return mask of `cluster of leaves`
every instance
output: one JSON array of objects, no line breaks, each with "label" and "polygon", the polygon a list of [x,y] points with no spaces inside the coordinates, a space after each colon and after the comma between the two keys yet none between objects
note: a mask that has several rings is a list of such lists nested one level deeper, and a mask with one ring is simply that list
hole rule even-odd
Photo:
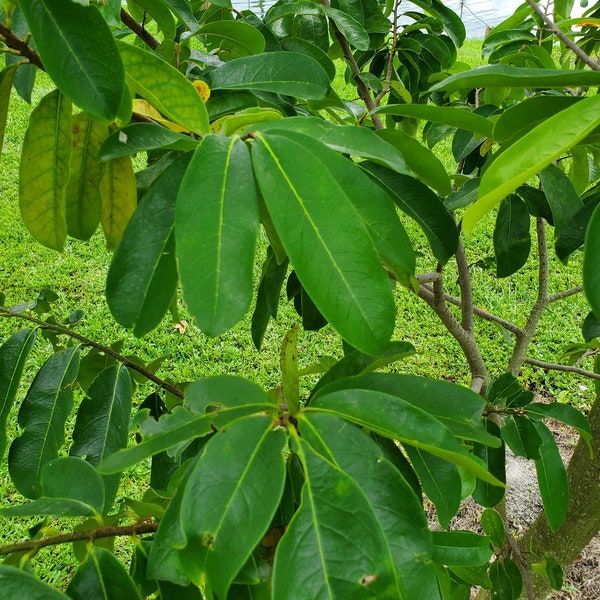
[{"label": "cluster of leaves", "polygon": [[[163,397],[154,393],[132,419],[140,443],[126,449],[133,388],[130,371],[111,348],[84,350],[88,342],[61,328],[58,333],[77,340],[56,351],[38,372],[19,408],[20,435],[12,441],[7,462],[14,486],[32,502],[1,510],[4,516],[53,515],[87,518],[80,529],[102,530],[127,517],[156,519],[155,536],[136,543],[130,572],[105,548],[90,544],[64,595],[12,566],[0,566],[3,593],[16,597],[82,597],[99,588],[109,598],[179,597],[238,598],[463,598],[477,584],[504,598],[518,598],[523,576],[507,552],[501,520],[492,509],[504,498],[504,447],[536,461],[544,505],[552,529],[559,527],[569,506],[565,471],[544,418],[554,417],[591,436],[586,420],[570,407],[536,404],[509,374],[492,385],[487,399],[461,386],[412,376],[372,372],[414,351],[409,344],[391,340],[395,323],[394,281],[416,292],[415,253],[397,208],[422,227],[439,270],[458,251],[459,235],[453,212],[466,208],[461,227],[466,231],[501,201],[494,238],[498,276],[514,274],[528,258],[530,218],[543,218],[556,228],[556,250],[564,261],[586,241],[584,281],[593,310],[600,314],[597,183],[582,167],[595,152],[600,100],[584,90],[600,84],[600,73],[578,69],[533,68],[519,60],[539,60],[543,50],[499,52],[508,43],[539,23],[523,10],[493,33],[486,49],[498,64],[468,72],[454,63],[465,34],[461,20],[438,0],[415,2],[424,12],[406,12],[410,24],[399,26],[399,3],[339,1],[335,3],[277,2],[262,19],[250,11],[236,12],[226,0],[209,4],[184,0],[128,2],[129,13],[113,0],[99,7],[65,0],[23,0],[7,4],[1,30],[5,45],[29,58],[27,65],[9,58],[0,78],[0,115],[7,116],[11,87],[29,99],[37,68],[44,68],[57,86],[33,110],[23,146],[20,176],[20,204],[24,223],[39,242],[61,251],[68,236],[86,241],[101,224],[113,254],[105,292],[114,319],[140,337],[156,327],[170,308],[180,283],[191,314],[205,333],[218,336],[241,320],[253,302],[255,254],[261,226],[269,241],[254,306],[252,333],[257,348],[277,308],[284,281],[307,330],[331,324],[345,341],[345,358],[314,369],[326,371],[308,398],[300,398],[295,328],[286,335],[281,352],[282,388],[270,393],[243,379],[226,376],[202,379]],[[0,347],[0,390],[2,430],[14,403],[24,365],[36,337],[35,328],[18,332]],[[484,534],[429,530],[421,495],[431,499],[444,530],[468,494],[485,507]],[[151,457],[150,490],[143,498],[114,505],[121,471]],[[344,58],[361,101],[342,99],[331,87],[338,57]],[[449,135],[460,172],[452,181],[430,148]],[[67,442],[63,430],[74,408],[73,388],[86,392]],[[573,97],[559,91],[529,97],[533,90],[580,87],[583,93]],[[428,148],[411,136],[418,120],[425,120]],[[131,156],[147,151],[148,167],[134,174]],[[545,556],[546,574],[560,588],[559,567]],[[570,174],[551,164],[569,152],[573,160]],[[23,567],[38,546],[11,558]],[[141,23],[153,20],[160,37],[151,36]],[[539,172],[544,191],[527,184]]]}]

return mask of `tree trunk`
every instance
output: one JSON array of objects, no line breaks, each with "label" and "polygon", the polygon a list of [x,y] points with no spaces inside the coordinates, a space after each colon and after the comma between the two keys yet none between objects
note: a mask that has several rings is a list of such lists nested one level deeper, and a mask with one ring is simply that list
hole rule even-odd
[{"label": "tree trunk", "polygon": [[[519,542],[521,553],[531,562],[538,562],[537,558],[530,553],[530,547],[535,554],[541,555],[545,552],[549,553],[560,563],[564,570],[570,567],[600,529],[600,396],[594,403],[588,417],[592,431],[594,455],[591,459],[588,445],[580,438],[568,467],[570,494],[568,513],[562,526],[555,532],[551,531],[544,513],[541,513],[528,531]],[[549,583],[545,577],[533,576],[532,581],[536,598],[546,598],[550,590]]]}]

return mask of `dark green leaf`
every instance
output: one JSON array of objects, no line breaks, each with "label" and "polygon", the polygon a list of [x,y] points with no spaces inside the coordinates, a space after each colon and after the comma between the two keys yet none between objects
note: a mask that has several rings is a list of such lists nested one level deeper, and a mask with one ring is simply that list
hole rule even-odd
[{"label": "dark green leaf", "polygon": [[505,541],[505,527],[502,518],[497,511],[491,508],[486,508],[481,515],[481,523],[484,531],[496,548],[502,548]]},{"label": "dark green leaf", "polygon": [[364,493],[351,477],[316,453],[304,440],[298,438],[294,449],[302,462],[305,478],[300,507],[278,545],[274,564],[272,597],[281,600],[296,599],[300,589],[306,598],[349,598],[356,599],[385,597],[402,598],[397,582],[390,552],[373,508]]},{"label": "dark green leaf", "polygon": [[[593,312],[589,312],[582,325],[582,334],[586,342],[589,342],[596,338],[600,338],[600,320],[595,316]],[[0,457],[1,459],[1,452]]]},{"label": "dark green leaf", "polygon": [[551,418],[568,425],[576,429],[584,440],[591,445],[592,437],[592,432],[589,424],[586,418],[580,411],[569,405],[555,402],[549,404],[536,402],[526,405],[523,410],[534,419],[538,419]]},{"label": "dark green leaf", "polygon": [[11,566],[4,565],[0,565],[0,597],[3,600],[14,600],[18,598],[25,598],[28,600],[67,600],[68,596],[58,591],[46,584],[42,582],[33,575],[27,572]]},{"label": "dark green leaf", "polygon": [[8,66],[0,72],[0,155],[2,151],[7,118],[11,91],[17,67],[13,65]]},{"label": "dark green leaf", "polygon": [[[253,151],[254,168],[264,199],[279,235],[303,286],[326,319],[354,346],[367,353],[377,354],[386,346],[393,329],[394,305],[389,280],[379,261],[368,232],[346,191],[346,180],[338,181],[331,172],[337,169],[339,156],[331,151],[332,158],[323,165],[312,152],[314,146],[304,143],[308,138],[302,137],[302,143],[281,136],[257,134]],[[322,282],[327,280],[328,286],[324,288]],[[340,226],[343,222],[343,236]]]},{"label": "dark green leaf", "polygon": [[[69,517],[93,517],[99,514],[93,507],[83,501],[66,498],[42,497],[34,501],[6,508],[0,509],[0,515],[7,517],[26,517],[48,515],[46,516]],[[2,597],[0,591],[0,598]]]},{"label": "dark green leaf", "polygon": [[79,3],[62,0],[23,0],[18,3],[29,26],[45,68],[61,91],[87,113],[104,121],[112,122],[118,114],[125,88],[125,76],[121,59],[111,32],[103,17],[95,6],[85,6]]},{"label": "dark green leaf", "polygon": [[16,488],[27,498],[38,498],[41,494],[41,471],[45,464],[58,457],[58,453],[64,442],[64,426],[73,406],[73,396],[72,385],[77,375],[79,363],[79,348],[68,348],[52,355],[38,372],[21,406],[19,413],[19,425],[24,432],[12,442],[9,453],[9,471]]},{"label": "dark green leaf", "polygon": [[560,236],[563,229],[567,224],[583,206],[583,202],[578,195],[568,177],[557,167],[553,165],[549,165],[544,170],[539,173],[541,183],[552,212],[556,236]]},{"label": "dark green leaf", "polygon": [[118,559],[108,550],[101,548],[97,548],[90,551],[86,560],[78,569],[68,586],[67,593],[72,600],[90,600],[90,593],[101,593],[100,598],[114,600],[141,600],[137,587]]},{"label": "dark green leaf", "polygon": [[529,418],[516,414],[514,415],[506,415],[504,427],[500,430],[502,438],[513,452],[516,456],[522,456],[528,459],[540,459],[540,448],[542,441],[536,428]]},{"label": "dark green leaf", "polygon": [[498,560],[491,564],[489,574],[492,585],[492,593],[494,598],[500,600],[517,600],[521,595],[523,585],[521,573],[515,563],[510,559]]},{"label": "dark green leaf", "polygon": [[587,229],[583,269],[583,280],[586,296],[596,317],[600,319],[600,204],[594,210]]},{"label": "dark green leaf", "polygon": [[487,563],[492,556],[493,553],[487,537],[468,531],[433,531],[432,534],[434,547],[433,548],[433,560],[437,563],[442,565],[459,566],[475,566]]},{"label": "dark green leaf", "polygon": [[300,415],[300,430],[304,439],[318,452],[331,461],[344,473],[350,476],[362,489],[372,506],[391,553],[398,574],[399,586],[406,598],[437,598],[437,583],[435,573],[430,562],[432,546],[425,516],[420,499],[394,466],[382,456],[381,448],[355,426],[330,415],[318,414]]},{"label": "dark green leaf", "polygon": [[524,202],[517,196],[513,194],[503,200],[498,211],[494,233],[494,249],[496,257],[496,273],[499,278],[510,276],[521,268],[526,262],[530,252],[531,243],[530,228],[530,217],[529,212]]},{"label": "dark green leaf", "polygon": [[[498,480],[502,482],[506,482],[506,450],[503,442],[498,448],[484,445],[476,442],[473,447],[473,453],[482,460],[492,475]],[[485,481],[477,480],[475,489],[472,494],[474,500],[481,505],[487,507],[495,507],[504,497],[505,490],[502,487],[491,485]],[[498,426],[488,418],[485,422],[487,431],[498,439],[500,439],[500,430]]]},{"label": "dark green leaf", "polygon": [[158,325],[171,305],[176,289],[178,279],[175,254],[174,225],[175,202],[179,185],[183,177],[191,156],[184,155],[173,163],[156,181],[149,189],[127,227],[111,263],[107,276],[106,291],[108,305],[116,320],[125,327],[133,327],[133,333],[137,336],[142,336]]},{"label": "dark green leaf", "polygon": [[237,323],[248,309],[252,295],[254,256],[259,223],[258,203],[248,148],[239,138],[228,138],[216,135],[210,135],[205,137],[194,154],[179,188],[175,216],[176,225],[175,230],[178,265],[184,293],[190,312],[194,315],[200,328],[210,335],[219,335]]},{"label": "dark green leaf", "polygon": [[36,338],[36,329],[26,329],[18,332],[0,346],[0,460],[3,459],[6,446],[6,423],[12,407],[20,382],[26,360]]},{"label": "dark green leaf", "polygon": [[586,230],[593,212],[600,202],[600,196],[587,202],[578,210],[574,213],[570,219],[563,223],[563,227],[556,240],[555,247],[556,254],[561,261],[566,264],[571,254],[584,245]]},{"label": "dark green leaf", "polygon": [[280,501],[285,481],[285,465],[282,454],[287,439],[282,430],[273,430],[272,418],[257,416],[236,421],[210,439],[192,472],[184,490],[180,515],[182,529],[187,541],[185,549],[180,552],[180,558],[189,578],[198,585],[205,575],[209,585],[221,597],[225,598],[235,576],[265,533]]},{"label": "dark green leaf", "polygon": [[562,523],[567,513],[569,501],[569,489],[567,472],[552,433],[542,422],[534,422],[542,441],[540,452],[541,458],[535,461],[539,487],[547,520],[552,531],[556,531]]},{"label": "dark green leaf", "polygon": [[206,24],[196,31],[195,35],[203,36],[207,42],[209,50],[215,48],[219,48],[219,55],[229,58],[235,58],[256,55],[263,53],[265,46],[265,39],[258,29],[242,21],[214,21]]},{"label": "dark green leaf", "polygon": [[229,62],[211,72],[209,86],[213,89],[226,89],[259,90],[309,99],[320,99],[325,97],[329,88],[329,78],[319,63],[305,55],[292,52],[269,52],[258,56],[244,57]]}]

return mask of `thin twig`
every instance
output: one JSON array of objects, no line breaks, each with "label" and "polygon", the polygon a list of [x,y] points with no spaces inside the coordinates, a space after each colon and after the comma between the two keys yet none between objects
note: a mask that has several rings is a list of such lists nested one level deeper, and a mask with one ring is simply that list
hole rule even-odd
[{"label": "thin twig", "polygon": [[130,29],[143,41],[152,49],[156,50],[160,44],[160,42],[129,14],[125,9],[121,8],[120,14],[120,18],[123,24],[125,24]]},{"label": "thin twig", "polygon": [[550,363],[542,361],[529,357],[525,357],[523,362],[535,366],[548,370],[552,370],[564,372],[569,372],[579,374],[588,378],[593,379],[600,380],[600,374],[574,366]]},{"label": "thin twig", "polygon": [[584,288],[583,285],[579,285],[570,289],[549,296],[548,301],[550,303],[575,295],[579,293],[583,292]]},{"label": "thin twig", "polygon": [[144,367],[136,363],[108,347],[77,333],[70,329],[56,324],[52,324],[22,312],[14,312],[5,307],[0,306],[0,316],[11,318],[18,318],[35,324],[42,328],[66,335],[82,343],[83,345],[92,347],[113,358],[127,367],[138,372],[161,388],[179,398],[183,398],[184,394],[181,390],[169,384],[155,375]]},{"label": "thin twig", "polygon": [[3,38],[5,44],[10,48],[16,50],[19,54],[25,58],[31,63],[35,65],[40,69],[45,70],[43,64],[39,55],[28,43],[21,39],[3,23],[0,22],[0,34]]},{"label": "thin twig", "polygon": [[158,522],[141,522],[133,525],[125,526],[113,526],[84,531],[73,532],[11,544],[0,547],[0,556],[4,556],[16,552],[26,552],[32,550],[37,551],[44,547],[81,541],[92,541],[96,539],[111,537],[120,537],[147,534],[156,532],[158,526]]},{"label": "thin twig", "polygon": [[600,65],[595,61],[569,38],[563,31],[561,31],[545,12],[540,8],[535,0],[526,0],[529,5],[534,11],[544,22],[549,30],[551,31],[587,65],[594,70],[600,70]]},{"label": "thin twig", "polygon": [[396,51],[398,40],[398,10],[401,0],[394,0],[392,29],[392,42],[388,56],[388,60],[387,65],[385,81],[384,85],[380,93],[376,96],[374,101],[376,106],[378,106],[383,98],[390,90],[390,84],[393,72],[393,63]]}]

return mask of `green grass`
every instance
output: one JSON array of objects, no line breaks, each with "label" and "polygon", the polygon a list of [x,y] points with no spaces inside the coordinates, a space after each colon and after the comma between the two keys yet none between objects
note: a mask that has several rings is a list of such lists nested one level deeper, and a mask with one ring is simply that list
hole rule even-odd
[{"label": "green grass", "polygon": [[[30,109],[21,99],[13,97],[3,154],[0,160],[1,178],[0,244],[3,249],[0,290],[6,295],[6,305],[34,300],[41,288],[50,287],[60,296],[53,310],[58,319],[63,319],[75,309],[82,309],[86,315],[76,329],[83,335],[105,342],[124,340],[124,354],[135,354],[148,361],[163,355],[168,355],[158,374],[176,381],[189,381],[215,374],[239,374],[267,388],[276,387],[279,382],[279,348],[286,331],[299,321],[290,304],[282,299],[279,320],[269,325],[262,352],[255,351],[250,338],[250,314],[232,330],[216,339],[210,339],[195,328],[180,299],[180,316],[192,324],[183,336],[177,333],[168,317],[144,340],[139,340],[115,323],[109,312],[104,295],[104,282],[110,258],[100,231],[87,243],[70,241],[62,254],[43,248],[32,239],[20,219],[18,204],[18,164],[20,148]],[[418,354],[396,365],[396,370],[468,384],[469,372],[459,347],[427,306],[406,289],[398,288],[397,293],[398,313],[394,338],[413,342]],[[507,280],[497,280],[492,271],[474,266],[472,272],[476,304],[522,326],[536,294],[537,266],[533,252],[526,268]],[[581,340],[579,326],[588,311],[584,298],[580,295],[552,306],[543,319],[529,355],[540,359],[556,362],[561,347],[567,343]],[[532,388],[544,394],[565,396],[578,405],[586,405],[592,401],[592,385],[579,377],[525,367],[522,378]],[[510,350],[501,331],[491,323],[478,321],[477,337],[493,377],[504,371]],[[300,336],[299,360],[301,367],[317,361],[323,355],[341,356],[341,342],[329,327],[319,333],[302,332]],[[42,559],[34,562],[42,578],[63,585],[73,565],[67,550],[49,549],[40,553]],[[473,265],[492,255],[493,220],[490,216],[466,244],[467,259]],[[552,256],[551,269],[551,292],[562,291],[580,282],[581,262],[577,256],[566,269]],[[432,271],[436,265],[428,256],[424,236],[406,217],[404,222],[422,255],[419,259],[418,271]],[[27,538],[28,522],[10,520],[1,524],[1,544]],[[51,351],[49,343],[38,343],[17,401],[22,399],[32,375]],[[4,466],[0,480],[0,493],[3,505],[21,501],[11,484]],[[479,62],[477,42],[468,42],[460,58],[473,66]],[[0,320],[0,340],[26,325],[13,319]],[[455,269],[449,264],[445,276],[449,294],[458,295]],[[135,480],[128,479],[121,493],[135,497],[142,495]],[[455,168],[446,143],[437,148],[450,169]],[[9,423],[9,441],[18,434],[14,411]],[[135,400],[140,403],[152,387],[146,384],[139,389]],[[34,105],[50,84],[44,79],[36,94]],[[266,250],[262,244],[257,259],[257,273]],[[313,375],[304,382],[305,393],[316,379]],[[351,98],[354,94],[353,87],[344,90]]]}]

